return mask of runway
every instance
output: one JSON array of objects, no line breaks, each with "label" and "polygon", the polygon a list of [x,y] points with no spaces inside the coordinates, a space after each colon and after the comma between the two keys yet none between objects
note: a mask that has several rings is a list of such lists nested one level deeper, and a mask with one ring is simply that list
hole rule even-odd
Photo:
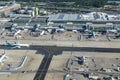
[{"label": "runway", "polygon": [[34,78],[34,80],[44,80],[47,72],[52,59],[53,55],[48,55],[50,56],[44,56],[44,57],[41,64],[40,65],[36,74]]},{"label": "runway", "polygon": [[48,70],[50,64],[54,55],[58,55],[62,54],[63,51],[73,51],[88,52],[98,52],[102,54],[102,52],[106,53],[106,52],[111,54],[112,53],[120,53],[120,48],[107,48],[93,47],[71,47],[57,46],[52,46],[38,45],[30,45],[29,49],[28,47],[22,47],[19,49],[12,48],[4,45],[0,45],[0,49],[15,50],[13,49],[18,50],[36,50],[38,54],[40,54],[45,55],[40,65],[36,74],[34,78],[34,80],[45,80],[45,77]]},{"label": "runway", "polygon": [[103,53],[101,52],[115,53],[120,53],[120,48],[108,48],[94,47],[71,47],[57,46],[43,46],[45,45],[41,46],[32,45],[29,47],[33,50],[39,50],[43,48],[43,49],[47,49],[47,50],[51,48],[53,53],[53,55],[57,55],[62,54],[63,51],[75,51],[88,52],[99,52]]},{"label": "runway", "polygon": [[120,48],[110,48],[96,47],[71,47],[57,46],[52,46],[38,45],[30,45],[30,47],[22,47],[18,49],[16,48],[9,47],[4,45],[0,45],[0,49],[11,50],[15,50],[13,49],[18,50],[37,50],[39,53],[39,51],[43,53],[42,54],[46,53],[45,54],[47,53],[48,54],[47,52],[49,52],[49,50],[52,50],[52,54],[55,55],[63,54],[62,53],[62,51],[75,51],[88,52],[102,52],[115,53],[120,53]]}]

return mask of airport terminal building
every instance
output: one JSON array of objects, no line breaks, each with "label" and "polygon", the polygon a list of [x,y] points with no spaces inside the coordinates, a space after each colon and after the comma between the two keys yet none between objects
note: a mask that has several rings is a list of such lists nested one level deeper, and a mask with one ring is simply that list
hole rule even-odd
[{"label": "airport terminal building", "polygon": [[111,22],[113,23],[120,22],[120,15],[110,15],[106,13],[98,12],[90,12],[92,13],[82,14],[66,14],[62,13],[50,15],[48,19],[49,22],[64,22],[62,23],[67,22],[77,22],[82,23],[86,22],[84,23],[89,22],[94,22],[92,23],[97,22],[101,22],[99,23],[103,22],[102,23],[108,22],[106,23]]}]

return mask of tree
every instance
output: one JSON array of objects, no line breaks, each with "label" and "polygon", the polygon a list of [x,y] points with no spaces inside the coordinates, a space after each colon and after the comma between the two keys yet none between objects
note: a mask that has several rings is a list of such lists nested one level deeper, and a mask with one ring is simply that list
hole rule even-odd
[{"label": "tree", "polygon": [[81,6],[82,7],[88,6],[89,8],[89,6],[94,7],[100,7],[104,6],[107,2],[107,0],[78,0],[76,3],[76,4]]}]

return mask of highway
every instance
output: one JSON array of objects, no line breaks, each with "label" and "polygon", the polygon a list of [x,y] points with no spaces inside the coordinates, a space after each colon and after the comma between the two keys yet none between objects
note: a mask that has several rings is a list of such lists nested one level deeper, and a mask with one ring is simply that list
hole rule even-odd
[{"label": "highway", "polygon": [[58,55],[62,54],[63,51],[74,51],[89,52],[98,52],[101,53],[99,52],[103,53],[101,52],[114,53],[120,53],[120,48],[106,48],[92,47],[71,47],[57,46],[53,45],[55,46],[51,46],[39,45],[30,45],[30,47],[29,48],[25,47],[21,47],[20,49],[17,49],[5,46],[6,45],[0,45],[0,49],[4,49],[11,50],[15,49],[16,50],[36,50],[38,54],[40,54],[45,55],[40,65],[36,74],[34,78],[34,80],[44,80],[50,64],[52,59],[54,55]]}]

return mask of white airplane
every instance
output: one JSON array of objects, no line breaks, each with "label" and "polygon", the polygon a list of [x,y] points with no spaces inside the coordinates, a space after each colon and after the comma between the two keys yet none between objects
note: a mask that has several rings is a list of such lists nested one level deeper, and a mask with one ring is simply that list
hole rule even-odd
[{"label": "white airplane", "polygon": [[92,31],[93,32],[91,32],[88,34],[84,34],[84,36],[88,36],[88,38],[93,38],[91,37],[96,38],[96,36],[100,36],[102,34],[98,34]]},{"label": "white airplane", "polygon": [[115,35],[115,39],[119,39],[120,37],[120,33],[119,33]]},{"label": "white airplane", "polygon": [[29,47],[29,44],[21,44],[16,42],[12,43],[8,41],[6,41],[6,45],[10,47],[17,48],[25,47]]},{"label": "white airplane", "polygon": [[64,32],[66,30],[63,28],[58,28],[60,29],[56,29],[56,32]]},{"label": "white airplane", "polygon": [[11,20],[9,19],[5,18],[7,19],[3,18],[1,19],[0,20],[1,23],[5,23]]},{"label": "white airplane", "polygon": [[117,33],[117,30],[115,29],[111,29],[107,30],[107,33]]},{"label": "white airplane", "polygon": [[5,55],[7,54],[0,54],[0,63],[2,64],[4,61],[4,59],[9,58]]},{"label": "white airplane", "polygon": [[75,33],[79,32],[76,30],[75,30],[71,30]]},{"label": "white airplane", "polygon": [[53,27],[49,26],[51,27],[40,27],[40,29],[57,29],[59,27]]},{"label": "white airplane", "polygon": [[18,36],[16,35],[20,34],[21,30],[19,30],[13,34],[15,35],[13,36]]},{"label": "white airplane", "polygon": [[40,34],[40,35],[44,35],[45,33],[44,29]]}]

